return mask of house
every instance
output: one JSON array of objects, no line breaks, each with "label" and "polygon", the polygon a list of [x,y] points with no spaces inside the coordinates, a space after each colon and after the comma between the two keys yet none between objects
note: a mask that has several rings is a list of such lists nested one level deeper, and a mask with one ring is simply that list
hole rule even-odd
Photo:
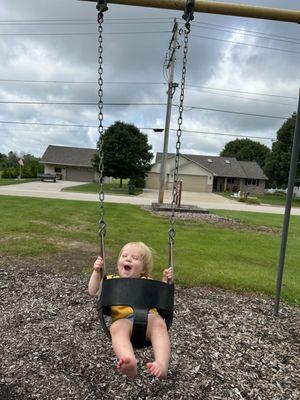
[{"label": "house", "polygon": [[56,174],[57,178],[70,181],[88,182],[92,182],[96,180],[98,174],[92,164],[92,160],[97,151],[96,149],[83,148],[49,145],[47,148],[40,161],[41,164],[44,164],[44,174]]},{"label": "house", "polygon": [[[265,184],[268,179],[256,162],[246,161],[239,161],[232,157],[224,157],[186,154],[180,154],[178,179],[182,181],[182,190],[186,191],[201,192],[219,192],[223,191],[242,192],[248,192],[252,194],[264,194]],[[158,189],[161,165],[162,153],[157,153],[155,163],[149,172],[146,179],[146,188],[153,189]],[[167,189],[171,189],[173,184],[174,176],[175,158],[175,154],[167,154],[166,171],[165,181]]]}]

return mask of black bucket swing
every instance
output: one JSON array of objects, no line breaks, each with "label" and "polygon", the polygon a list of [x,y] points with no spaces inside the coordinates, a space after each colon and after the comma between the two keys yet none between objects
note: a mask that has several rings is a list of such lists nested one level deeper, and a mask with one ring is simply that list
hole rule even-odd
[{"label": "black bucket swing", "polygon": [[102,289],[99,297],[97,301],[97,308],[99,315],[101,324],[105,333],[111,339],[110,331],[107,325],[106,316],[111,316],[111,307],[120,305],[132,307],[133,311],[134,317],[131,341],[135,348],[143,348],[152,345],[146,338],[148,315],[150,309],[155,308],[165,321],[168,331],[171,326],[173,318],[174,302],[174,273],[173,250],[175,238],[175,210],[177,191],[178,171],[182,129],[181,131],[183,107],[186,68],[188,45],[188,37],[190,30],[190,22],[193,18],[193,6],[194,0],[187,0],[185,13],[182,17],[186,20],[185,27],[184,50],[178,124],[175,163],[174,179],[172,193],[172,210],[170,220],[170,227],[168,231],[168,246],[169,250],[168,261],[168,265],[172,270],[172,279],[166,283],[157,280],[133,278],[106,279],[105,256],[105,248],[104,241],[106,230],[106,224],[104,220],[104,206],[103,175],[104,171],[103,156],[103,92],[102,88],[103,84],[103,55],[103,40],[102,36],[103,26],[103,13],[108,9],[106,0],[98,0],[97,4],[98,16],[98,31],[99,35],[98,40],[98,60],[99,64],[98,73],[98,94],[99,98],[98,103],[99,112],[98,116],[99,124],[98,130],[99,134],[98,146],[99,162],[99,213],[100,217],[99,224],[100,254],[104,261]]}]

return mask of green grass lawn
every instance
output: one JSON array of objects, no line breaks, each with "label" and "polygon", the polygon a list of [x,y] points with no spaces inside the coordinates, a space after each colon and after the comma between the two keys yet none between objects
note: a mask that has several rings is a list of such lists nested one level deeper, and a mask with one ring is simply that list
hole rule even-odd
[{"label": "green grass lawn", "polygon": [[4,186],[8,185],[17,184],[27,183],[30,182],[35,181],[38,179],[33,179],[27,178],[29,179],[0,179],[0,186]]},{"label": "green grass lawn", "polygon": [[[263,195],[258,195],[256,196],[261,204],[267,204],[277,206],[283,206],[284,208],[286,201],[286,196],[283,194],[265,194]],[[232,193],[226,192],[219,192],[221,193],[216,193],[222,196],[230,199],[234,201],[238,200],[232,196]],[[292,206],[295,207],[300,207],[300,198],[293,198],[292,202]]]},{"label": "green grass lawn", "polygon": [[[277,233],[265,233],[255,229],[237,230],[192,222],[177,222],[177,229],[175,249],[175,277],[177,283],[183,285],[210,285],[238,291],[257,292],[273,296],[276,280],[276,275],[281,236],[277,229],[282,229],[282,215],[225,211],[217,210],[217,214],[234,218],[252,227],[265,226],[276,229]],[[75,243],[77,248],[90,249],[93,254],[97,254],[98,232],[98,203],[88,202],[0,196],[1,217],[0,230],[0,254],[22,257],[27,256],[41,256],[62,251],[62,246],[73,248]],[[155,249],[155,262],[154,277],[159,278],[162,270],[167,266],[167,233],[169,225],[168,219],[154,216],[134,205],[115,204],[107,203],[105,209],[107,226],[106,245],[109,264],[115,265],[119,250],[128,241],[143,241]],[[283,298],[290,303],[300,304],[300,217],[292,216],[287,251],[282,294]],[[83,265],[82,273],[87,273],[87,268]]]},{"label": "green grass lawn", "polygon": [[[119,181],[116,181],[110,184],[104,184],[103,187],[105,193],[110,194],[123,195],[127,195],[129,194],[128,190],[128,186],[127,182],[123,183],[122,188],[120,188]],[[99,191],[99,184],[97,183],[89,183],[81,185],[75,186],[74,186],[62,189],[62,191],[82,192],[93,193],[98,193]],[[134,191],[134,195],[138,195],[142,193],[143,189],[139,188],[135,188]]]},{"label": "green grass lawn", "polygon": [[[259,199],[261,203],[269,204],[274,205],[278,205],[285,206],[286,201],[286,197],[285,195],[271,194],[264,194],[266,195],[258,196],[257,196]],[[293,198],[292,202],[292,206],[295,207],[300,207],[300,198]]]}]

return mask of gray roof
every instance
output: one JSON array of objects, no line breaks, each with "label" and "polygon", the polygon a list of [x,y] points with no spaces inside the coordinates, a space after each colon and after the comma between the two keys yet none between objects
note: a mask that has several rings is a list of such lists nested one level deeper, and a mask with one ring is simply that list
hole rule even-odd
[{"label": "gray roof", "polygon": [[69,147],[63,146],[49,145],[47,148],[40,161],[41,163],[46,164],[68,165],[86,167],[92,167],[92,161],[93,155],[97,153],[96,149],[83,148]]},{"label": "gray roof", "polygon": [[184,156],[212,173],[217,176],[228,177],[247,178],[247,177],[243,169],[240,165],[236,158],[230,157],[205,156],[202,155],[184,155]]},{"label": "gray roof", "polygon": [[247,175],[247,178],[258,179],[264,180],[268,180],[268,178],[260,167],[256,162],[246,161],[239,161],[240,164],[244,170],[246,175]]},{"label": "gray roof", "polygon": [[[181,156],[205,169],[210,172],[216,176],[223,177],[227,177],[246,178],[267,180],[268,179],[259,166],[255,161],[239,161],[233,157],[229,157],[209,156],[203,155],[185,154],[181,154]],[[157,153],[156,158],[156,162],[160,161],[162,157],[162,153]],[[169,153],[167,158],[175,156]]]}]

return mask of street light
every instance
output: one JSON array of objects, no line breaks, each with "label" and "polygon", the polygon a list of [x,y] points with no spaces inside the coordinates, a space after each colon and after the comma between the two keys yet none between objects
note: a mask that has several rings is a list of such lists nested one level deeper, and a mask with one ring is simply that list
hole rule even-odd
[{"label": "street light", "polygon": [[164,129],[162,128],[153,128],[153,131],[156,133],[160,133],[164,131]]}]

